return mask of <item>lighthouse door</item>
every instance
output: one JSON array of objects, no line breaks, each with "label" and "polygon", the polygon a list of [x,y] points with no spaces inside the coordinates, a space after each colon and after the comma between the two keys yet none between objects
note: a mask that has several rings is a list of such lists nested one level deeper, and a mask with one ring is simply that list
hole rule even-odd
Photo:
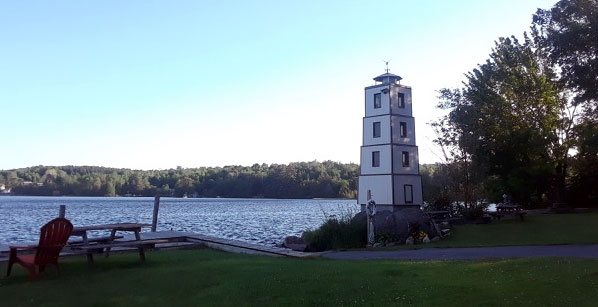
[{"label": "lighthouse door", "polygon": [[405,184],[404,187],[404,193],[405,203],[413,203],[413,185],[407,184]]}]

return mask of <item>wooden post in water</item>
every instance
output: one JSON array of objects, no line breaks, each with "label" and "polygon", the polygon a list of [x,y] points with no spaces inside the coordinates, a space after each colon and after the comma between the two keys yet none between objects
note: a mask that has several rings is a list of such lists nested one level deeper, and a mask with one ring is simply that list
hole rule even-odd
[{"label": "wooden post in water", "polygon": [[159,211],[160,196],[156,194],[154,202],[153,214],[152,223],[151,232],[156,232],[157,225],[158,209]]},{"label": "wooden post in water", "polygon": [[64,205],[60,205],[59,208],[59,217],[61,218],[65,218],[65,214],[66,206]]}]

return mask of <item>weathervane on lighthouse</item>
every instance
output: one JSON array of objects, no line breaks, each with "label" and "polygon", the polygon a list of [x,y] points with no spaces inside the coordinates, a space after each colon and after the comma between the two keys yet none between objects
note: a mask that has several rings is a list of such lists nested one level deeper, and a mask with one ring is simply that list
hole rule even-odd
[{"label": "weathervane on lighthouse", "polygon": [[386,68],[386,73],[389,73],[389,64],[390,60],[386,61],[387,60],[383,60],[384,64],[385,62]]},{"label": "weathervane on lighthouse", "polygon": [[361,158],[358,197],[358,201],[364,211],[369,201],[374,201],[377,207],[377,211],[394,211],[410,207],[419,207],[423,202],[421,182],[421,177],[419,173],[418,150],[415,140],[415,123],[412,113],[412,102],[411,87],[400,84],[401,77],[389,72],[389,61],[384,60],[385,66],[385,73],[374,78],[377,84],[365,88],[365,116],[363,120],[363,144],[361,148]]}]

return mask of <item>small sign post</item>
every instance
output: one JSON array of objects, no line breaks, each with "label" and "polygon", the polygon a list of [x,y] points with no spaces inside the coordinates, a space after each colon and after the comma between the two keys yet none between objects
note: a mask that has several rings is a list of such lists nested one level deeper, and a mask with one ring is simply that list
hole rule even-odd
[{"label": "small sign post", "polygon": [[367,205],[366,207],[367,219],[367,242],[368,240],[367,246],[371,247],[376,243],[375,240],[374,218],[374,217],[376,213],[376,204],[374,200],[370,200]]},{"label": "small sign post", "polygon": [[157,226],[157,220],[159,208],[160,198],[160,196],[156,194],[154,202],[153,215],[152,221],[151,232],[156,232]]}]

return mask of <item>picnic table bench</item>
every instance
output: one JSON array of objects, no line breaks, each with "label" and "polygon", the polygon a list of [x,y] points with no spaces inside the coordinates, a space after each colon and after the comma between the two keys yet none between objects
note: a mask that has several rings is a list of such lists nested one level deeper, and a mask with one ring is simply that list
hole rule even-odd
[{"label": "picnic table bench", "polygon": [[85,251],[87,255],[87,259],[89,264],[93,264],[93,252],[99,250],[122,247],[138,248],[139,254],[141,261],[145,261],[145,248],[153,248],[156,244],[165,243],[171,243],[173,240],[165,239],[149,239],[147,240],[118,241],[114,241],[107,243],[91,244],[87,245],[73,246],[71,248]]},{"label": "picnic table bench", "polygon": [[519,205],[506,205],[502,204],[504,205],[497,205],[496,208],[496,212],[490,212],[489,214],[494,218],[500,220],[502,217],[507,216],[519,216],[521,220],[523,220],[525,215],[528,213],[522,209]]},{"label": "picnic table bench", "polygon": [[71,240],[66,243],[70,246],[94,243],[106,243],[112,240],[122,239],[124,237],[119,235],[120,236],[114,236],[114,238],[107,236],[96,237],[88,238],[86,243],[83,239],[81,239]]}]

